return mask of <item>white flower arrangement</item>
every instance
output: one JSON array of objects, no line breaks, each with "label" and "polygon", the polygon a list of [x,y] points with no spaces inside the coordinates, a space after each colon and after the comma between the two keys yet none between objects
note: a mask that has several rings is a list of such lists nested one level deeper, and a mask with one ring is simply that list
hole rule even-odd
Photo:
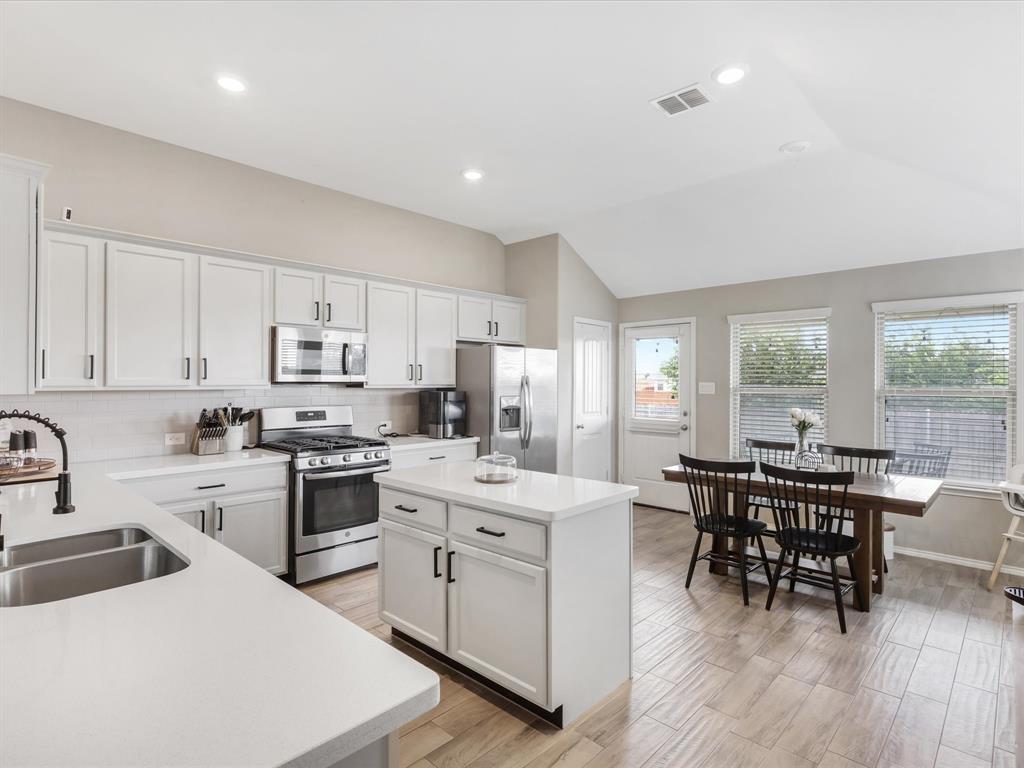
[{"label": "white flower arrangement", "polygon": [[809,410],[805,410],[797,408],[790,408],[790,423],[801,437],[811,429],[822,425],[822,420],[819,415]]}]

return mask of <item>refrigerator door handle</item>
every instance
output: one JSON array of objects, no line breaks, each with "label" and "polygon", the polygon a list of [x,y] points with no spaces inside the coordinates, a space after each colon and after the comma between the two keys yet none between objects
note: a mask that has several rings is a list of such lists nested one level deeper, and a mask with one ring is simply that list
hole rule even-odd
[{"label": "refrigerator door handle", "polygon": [[533,398],[533,391],[529,376],[527,373],[523,378],[525,389],[525,397],[524,401],[525,411],[525,420],[526,430],[523,448],[528,449],[532,440],[534,407]]},{"label": "refrigerator door handle", "polygon": [[525,374],[521,376],[519,397],[520,409],[519,432],[520,444],[521,448],[525,450],[527,443],[527,434],[526,385],[527,378]]}]

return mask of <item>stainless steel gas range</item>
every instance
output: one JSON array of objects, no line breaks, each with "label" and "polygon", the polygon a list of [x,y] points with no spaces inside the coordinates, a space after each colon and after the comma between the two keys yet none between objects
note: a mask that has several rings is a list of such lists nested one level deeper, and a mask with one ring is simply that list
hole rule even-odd
[{"label": "stainless steel gas range", "polygon": [[352,410],[350,406],[326,406],[303,408],[264,408],[260,414],[260,446],[292,455],[290,479],[291,569],[295,583],[302,583],[377,562],[378,510],[378,490],[372,474],[390,469],[390,450],[385,439],[352,436]]}]

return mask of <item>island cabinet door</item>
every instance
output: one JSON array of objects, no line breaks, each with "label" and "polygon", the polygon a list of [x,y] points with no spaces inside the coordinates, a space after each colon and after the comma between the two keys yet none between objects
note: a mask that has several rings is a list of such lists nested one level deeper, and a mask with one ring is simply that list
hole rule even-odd
[{"label": "island cabinet door", "polygon": [[458,542],[452,542],[453,558],[449,589],[449,656],[526,699],[548,708],[547,671],[547,610],[546,569]]},{"label": "island cabinet door", "polygon": [[380,617],[388,624],[439,651],[446,652],[446,614],[445,541],[443,537],[383,519],[379,521],[380,601]]}]

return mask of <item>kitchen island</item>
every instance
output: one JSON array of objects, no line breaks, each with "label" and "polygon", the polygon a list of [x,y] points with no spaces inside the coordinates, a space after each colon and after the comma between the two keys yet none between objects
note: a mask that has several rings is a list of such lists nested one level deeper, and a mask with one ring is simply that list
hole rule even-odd
[{"label": "kitchen island", "polygon": [[[2,488],[0,509],[6,548],[34,541],[126,526],[142,528],[187,563],[186,567],[158,578],[48,603],[0,608],[0,765],[8,766],[320,766],[385,766],[396,759],[389,734],[438,703],[439,681],[437,675],[111,478],[106,467],[72,466],[74,513],[53,515],[53,482]],[[176,456],[166,471],[206,470],[232,462],[268,466],[283,459],[266,451],[215,457]],[[160,466],[123,467],[118,477],[127,480]]]},{"label": "kitchen island", "polygon": [[567,725],[631,677],[631,601],[632,503],[637,487],[522,470],[515,482],[504,486],[476,483],[474,462],[454,462],[392,471],[374,476],[380,486],[379,601],[381,619],[392,627],[392,634],[488,685],[545,720],[559,726]]}]

